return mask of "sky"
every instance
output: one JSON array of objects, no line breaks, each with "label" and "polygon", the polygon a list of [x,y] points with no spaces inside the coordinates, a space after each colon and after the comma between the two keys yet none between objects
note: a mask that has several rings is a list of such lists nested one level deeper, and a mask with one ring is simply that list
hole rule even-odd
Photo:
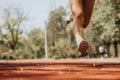
[{"label": "sky", "polygon": [[25,13],[28,13],[29,20],[25,22],[24,26],[24,30],[29,31],[34,28],[36,28],[41,27],[39,28],[44,29],[44,23],[47,19],[50,12],[52,10],[59,7],[59,6],[68,7],[69,0],[0,0],[0,17],[1,15],[1,14],[5,8],[9,8],[14,7],[12,8],[18,7],[23,9]]}]

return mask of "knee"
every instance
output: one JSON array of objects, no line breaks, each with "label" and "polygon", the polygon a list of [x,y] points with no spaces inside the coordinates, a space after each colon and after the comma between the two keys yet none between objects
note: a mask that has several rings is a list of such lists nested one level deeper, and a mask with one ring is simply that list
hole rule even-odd
[{"label": "knee", "polygon": [[74,12],[73,16],[74,16],[75,21],[79,22],[83,24],[84,22],[84,18],[83,11],[79,10],[80,11]]}]

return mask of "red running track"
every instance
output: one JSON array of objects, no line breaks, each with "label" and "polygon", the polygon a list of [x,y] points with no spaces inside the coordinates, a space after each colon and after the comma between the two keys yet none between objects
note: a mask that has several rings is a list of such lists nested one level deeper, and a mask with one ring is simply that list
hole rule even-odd
[{"label": "red running track", "polygon": [[120,60],[118,59],[67,59],[63,60],[25,60],[7,61],[0,61],[0,80],[120,80]]}]

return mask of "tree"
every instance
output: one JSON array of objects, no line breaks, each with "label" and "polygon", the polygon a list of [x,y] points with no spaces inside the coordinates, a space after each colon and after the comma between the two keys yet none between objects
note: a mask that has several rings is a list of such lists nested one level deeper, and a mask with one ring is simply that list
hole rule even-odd
[{"label": "tree", "polygon": [[73,40],[73,36],[72,31],[68,32],[66,30],[67,25],[66,22],[66,18],[67,14],[66,9],[62,8],[64,7],[60,7],[56,9],[50,13],[47,24],[46,25],[47,27],[48,45],[49,56],[51,57],[60,58],[66,58],[71,57],[72,54],[76,56],[75,54],[77,51],[75,47],[76,47],[75,44],[76,43],[71,41],[71,40],[76,41],[74,40]]},{"label": "tree", "polygon": [[[47,28],[47,30],[48,34],[47,32],[48,40],[48,48],[50,46],[49,50],[50,49],[51,51],[50,52],[53,54],[57,53],[56,52],[56,48],[54,47],[58,44],[56,42],[61,38],[59,37],[64,36],[65,29],[62,28],[65,28],[65,23],[64,16],[66,15],[65,10],[63,7],[59,7],[59,8],[53,11],[51,11],[50,15],[49,13],[48,23],[46,24]],[[51,50],[50,47],[51,48],[53,49]]]},{"label": "tree", "polygon": [[7,8],[9,9],[4,9],[4,13],[2,17],[2,22],[3,22],[0,27],[0,37],[5,44],[6,42],[6,47],[7,45],[10,49],[15,50],[17,45],[19,41],[20,36],[22,33],[22,31],[20,29],[22,22],[23,22],[27,19],[26,15],[25,15],[23,10],[18,8]]},{"label": "tree", "polygon": [[[55,44],[56,39],[60,36],[66,36],[64,35],[65,29],[62,28],[65,28],[66,24],[65,23],[65,19],[64,19],[66,14],[65,9],[62,7],[60,7],[54,11],[51,11],[50,15],[49,16],[47,26],[47,30],[50,30],[47,32],[51,32],[50,36],[48,33],[48,36],[52,37],[53,37],[52,45],[54,46]],[[51,39],[49,37],[47,38]]]},{"label": "tree", "polygon": [[[104,45],[106,50],[109,57],[111,56],[110,53],[110,47],[116,38],[118,38],[120,37],[116,35],[119,35],[119,32],[117,28],[116,30],[116,26],[115,21],[116,21],[115,16],[116,12],[114,7],[111,5],[115,5],[117,6],[118,2],[111,0],[97,0],[94,7],[94,10],[90,25],[89,26],[86,32],[85,33],[89,35],[86,35],[86,39],[87,38],[89,42],[91,42],[95,45],[97,54],[98,52],[98,48],[100,45]],[[112,2],[112,1],[117,3],[117,4],[113,3]],[[118,1],[120,0],[116,0]],[[117,32],[115,31],[117,30]]]},{"label": "tree", "polygon": [[112,38],[113,37],[114,52],[115,50],[114,54],[115,52],[114,56],[117,57],[118,57],[118,44],[120,44],[120,5],[119,7],[120,3],[120,0],[112,1],[114,0],[110,0],[107,2],[112,4],[110,5],[114,8],[113,12],[114,10],[114,18],[115,20],[114,21],[116,26],[114,27],[113,34]]},{"label": "tree", "polygon": [[31,50],[32,51],[34,52],[31,54],[35,54],[35,58],[42,58],[43,57],[45,52],[44,47],[44,35],[42,31],[38,28],[34,28],[36,29],[31,30],[28,35],[28,43],[27,44]]}]

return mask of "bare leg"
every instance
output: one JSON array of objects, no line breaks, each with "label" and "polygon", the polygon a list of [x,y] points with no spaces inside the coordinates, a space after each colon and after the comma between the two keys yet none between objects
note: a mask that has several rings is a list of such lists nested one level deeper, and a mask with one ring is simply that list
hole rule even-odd
[{"label": "bare leg", "polygon": [[84,22],[83,26],[85,29],[88,25],[89,24],[92,13],[94,5],[95,0],[83,0],[83,6],[84,18]]},{"label": "bare leg", "polygon": [[83,9],[82,0],[70,0],[70,5],[71,9],[74,19],[75,23],[74,27],[74,31],[75,37],[80,37],[78,36],[83,37],[83,32],[82,27],[84,20],[83,13]]},{"label": "bare leg", "polygon": [[81,56],[83,56],[87,55],[86,50],[88,48],[88,44],[85,40],[84,42],[83,35],[83,28],[84,20],[83,7],[83,0],[70,0],[70,5],[71,9],[74,19],[75,22],[74,27],[74,33],[76,40],[78,44],[79,50],[81,52]]}]

